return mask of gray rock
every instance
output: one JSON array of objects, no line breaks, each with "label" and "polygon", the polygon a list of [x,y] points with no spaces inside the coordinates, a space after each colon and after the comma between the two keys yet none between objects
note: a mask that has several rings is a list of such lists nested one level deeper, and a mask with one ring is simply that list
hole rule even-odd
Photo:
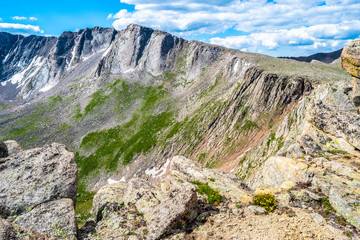
[{"label": "gray rock", "polygon": [[7,146],[6,147],[8,152],[8,156],[13,156],[22,151],[22,149],[20,145],[20,144],[13,140],[8,140],[3,143]]},{"label": "gray rock", "polygon": [[36,206],[45,202],[63,198],[70,198],[75,205],[78,178],[76,162],[73,153],[67,151],[64,145],[54,143],[41,148],[37,148],[20,152],[9,158],[7,162],[0,164],[0,214],[4,216],[17,215],[21,214]]},{"label": "gray rock", "polygon": [[[102,226],[97,233],[105,234],[101,236],[108,236],[111,231],[113,236],[120,236],[122,232],[134,232],[133,228],[134,224],[121,224],[121,219],[129,218],[129,214],[123,214],[129,211],[135,212],[134,217],[137,218],[140,216],[145,220],[146,224],[147,234],[146,239],[158,239],[171,233],[181,226],[185,226],[187,223],[195,220],[197,215],[196,209],[197,197],[194,186],[189,183],[183,183],[170,176],[162,182],[160,187],[151,185],[148,181],[137,178],[130,180],[127,184],[123,183],[107,185],[100,189],[94,198],[93,205],[93,212],[97,214],[98,226]],[[142,232],[136,231],[137,237]],[[120,223],[121,228],[117,227]]]},{"label": "gray rock", "polygon": [[61,199],[41,204],[30,211],[16,218],[15,222],[20,225],[26,228],[34,230],[38,232],[42,232],[54,237],[62,239],[76,239],[77,229],[77,225],[75,217],[75,212],[73,202],[71,199]]},{"label": "gray rock", "polygon": [[0,218],[0,239],[3,240],[25,240],[23,239],[30,240],[56,240],[55,238],[47,236],[46,234],[36,232],[25,228],[16,224],[12,223]]},{"label": "gray rock", "polygon": [[242,215],[244,212],[244,210],[240,208],[238,209],[232,209],[232,213],[235,215]]},{"label": "gray rock", "polygon": [[255,206],[251,205],[253,206],[248,206],[248,209],[255,214],[265,214],[266,212],[267,211],[263,208],[259,206]]},{"label": "gray rock", "polygon": [[185,225],[189,219],[193,219],[196,215],[195,210],[195,206],[197,202],[197,195],[194,187],[190,184],[184,184],[179,186],[179,188],[172,191],[171,194],[174,197],[167,199],[163,200],[157,207],[155,207],[149,219],[147,220],[149,233],[146,239],[159,239],[163,236],[172,233],[172,230],[177,229],[179,225]]},{"label": "gray rock", "polygon": [[360,39],[357,39],[352,41],[345,46],[341,55],[341,66],[346,70],[353,76],[357,78],[360,78],[360,69],[359,71],[360,63]]},{"label": "gray rock", "polygon": [[321,199],[321,195],[320,197],[319,195],[307,190],[304,192],[312,199],[318,201]]},{"label": "gray rock", "polygon": [[107,185],[101,188],[96,194],[93,199],[92,212],[94,216],[96,216],[101,212],[100,208],[103,208],[104,205],[108,203],[116,203],[121,204],[124,202],[123,197],[127,187],[125,183],[116,183],[118,184],[113,184]]},{"label": "gray rock", "polygon": [[360,107],[360,39],[356,39],[351,42],[345,46],[341,55],[341,65],[351,76],[352,74],[352,96],[355,107]]},{"label": "gray rock", "polygon": [[323,223],[325,220],[324,219],[320,214],[316,213],[311,213],[311,216],[316,223]]}]

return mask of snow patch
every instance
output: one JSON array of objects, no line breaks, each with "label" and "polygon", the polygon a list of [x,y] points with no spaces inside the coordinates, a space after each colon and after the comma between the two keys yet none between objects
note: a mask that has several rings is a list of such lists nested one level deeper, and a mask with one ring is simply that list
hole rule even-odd
[{"label": "snow patch", "polygon": [[246,150],[246,151],[236,158],[237,161],[241,159],[246,153],[252,149],[252,147],[250,147],[250,148]]},{"label": "snow patch", "polygon": [[106,57],[111,50],[111,46],[109,46],[104,53],[103,52],[102,58]]},{"label": "snow patch", "polygon": [[145,174],[150,175],[154,178],[156,177],[160,177],[164,175],[165,175],[167,169],[169,164],[170,164],[170,157],[166,162],[160,169],[156,170],[156,167],[149,169],[148,168],[145,172]]},{"label": "snow patch", "polygon": [[55,86],[57,84],[55,82],[51,82],[47,84],[45,86],[38,91],[42,92],[45,92],[49,90]]},{"label": "snow patch", "polygon": [[117,181],[110,178],[107,180],[107,181],[109,185],[112,184],[120,183],[122,181]]}]

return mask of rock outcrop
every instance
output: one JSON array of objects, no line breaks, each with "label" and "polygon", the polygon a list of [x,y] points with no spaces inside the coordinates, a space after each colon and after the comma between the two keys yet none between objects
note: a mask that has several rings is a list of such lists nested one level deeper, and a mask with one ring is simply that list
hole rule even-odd
[{"label": "rock outcrop", "polygon": [[18,144],[13,141],[7,141],[3,143],[8,150],[8,156],[2,159],[3,160],[0,164],[0,216],[16,223],[24,227],[38,232],[42,232],[55,237],[62,238],[75,239],[77,232],[77,228],[74,209],[75,205],[78,179],[76,165],[74,155],[66,150],[65,146],[60,144],[55,143],[39,148],[27,150],[20,150]]},{"label": "rock outcrop", "polygon": [[19,225],[10,222],[0,218],[0,239],[3,240],[25,240],[23,239],[30,240],[56,240],[56,238],[52,237],[50,237],[47,235],[43,233],[39,233],[25,228]]},{"label": "rock outcrop", "polygon": [[[211,214],[218,214],[218,208],[204,202],[205,196],[196,193],[196,184],[202,182],[212,189],[218,189],[219,193],[225,197],[234,201],[241,199],[245,202],[249,202],[250,196],[250,192],[246,185],[239,180],[234,176],[215,170],[207,169],[192,161],[180,156],[176,156],[168,160],[164,166],[156,170],[157,174],[144,175],[143,178],[134,178],[126,183],[115,183],[102,187],[94,197],[92,210],[94,218],[97,222],[96,233],[100,238],[116,238],[120,239],[130,232],[139,239],[162,239],[166,236],[188,231],[194,228],[196,221],[203,221]],[[132,211],[134,214],[133,218],[128,218]],[[136,221],[139,223],[137,227],[134,225]],[[91,239],[91,236],[82,236]]]},{"label": "rock outcrop", "polygon": [[[356,108],[360,108],[360,39],[356,39],[351,42],[347,45],[345,47],[341,55],[341,65],[347,72],[351,74],[352,78],[352,95],[354,104]],[[360,112],[360,109],[357,110]]]},{"label": "rock outcrop", "polygon": [[[275,159],[264,167],[264,171],[270,167],[274,169],[278,166],[277,170],[267,172],[267,189],[259,188],[253,191],[233,175],[216,170],[208,169],[182,156],[175,156],[167,161],[164,165],[156,169],[152,169],[140,178],[134,178],[126,182],[112,183],[101,188],[94,197],[93,206],[93,216],[80,231],[80,238],[85,239],[207,239],[237,239],[239,234],[246,239],[288,239],[313,237],[324,239],[347,239],[346,234],[356,237],[357,230],[336,214],[335,209],[328,209],[330,205],[323,205],[327,196],[315,187],[311,187],[297,175],[306,171],[299,162],[299,167],[293,168],[294,163],[284,158]],[[252,205],[252,196],[266,193],[271,194],[277,198],[275,213],[265,214],[266,210],[262,207]],[[216,193],[221,194],[222,198],[220,202],[209,204],[209,195]],[[276,178],[276,174],[287,175],[282,179]],[[281,184],[292,181],[298,181],[292,184]],[[214,192],[205,194],[211,188]],[[269,166],[275,162],[277,166]],[[201,191],[205,185],[207,190]]]}]

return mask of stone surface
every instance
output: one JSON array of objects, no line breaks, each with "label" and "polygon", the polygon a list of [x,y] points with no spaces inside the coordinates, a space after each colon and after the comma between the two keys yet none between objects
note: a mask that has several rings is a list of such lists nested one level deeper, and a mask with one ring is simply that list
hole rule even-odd
[{"label": "stone surface", "polygon": [[73,153],[67,151],[64,145],[54,143],[41,148],[37,148],[23,151],[9,157],[7,162],[0,164],[0,214],[4,216],[17,215],[27,212],[29,209],[45,202],[63,198],[69,198],[75,203],[78,179],[77,174],[77,167]]},{"label": "stone surface", "polygon": [[357,78],[360,78],[360,39],[357,39],[352,41],[345,46],[341,55],[341,66],[346,70],[353,76]]},{"label": "stone surface", "polygon": [[3,143],[6,145],[6,146],[8,154],[9,157],[13,156],[22,151],[22,149],[20,145],[20,144],[13,140],[8,140]]},{"label": "stone surface", "polygon": [[266,212],[265,208],[263,208],[259,206],[249,206],[248,209],[255,214],[262,214],[266,213]]},{"label": "stone surface", "polygon": [[311,216],[316,223],[323,223],[325,220],[324,219],[320,214],[316,213],[312,213]]},{"label": "stone surface", "polygon": [[360,39],[357,39],[350,42],[350,43],[345,46],[341,55],[341,65],[348,73],[352,75],[352,96],[355,107],[360,107]]},{"label": "stone surface", "polygon": [[12,223],[0,218],[0,239],[3,240],[56,240],[56,238],[50,237],[45,234],[36,232],[25,228],[16,224]]},{"label": "stone surface", "polygon": [[124,195],[126,188],[126,184],[124,183],[118,183],[114,184],[111,184],[104,187],[100,189],[99,190],[93,199],[92,212],[95,217],[99,212],[99,210],[104,204],[109,203],[115,203],[122,204],[124,201]]},{"label": "stone surface", "polygon": [[[176,156],[168,160],[169,162],[169,169],[165,169],[163,173],[165,176],[169,174],[176,176],[183,180],[190,182],[191,181],[198,181],[208,183],[210,187],[218,190],[220,194],[225,196],[236,201],[248,202],[251,201],[250,188],[243,182],[234,175],[217,170],[214,170],[202,167],[201,165],[193,161],[182,156]],[[209,180],[212,179],[213,181]]]},{"label": "stone surface", "polygon": [[174,197],[163,201],[157,206],[154,209],[149,219],[147,220],[149,233],[146,239],[160,239],[164,236],[173,233],[173,231],[177,229],[179,225],[182,226],[186,225],[188,221],[194,220],[194,217],[196,217],[196,213],[195,208],[197,201],[197,196],[195,190],[193,186],[189,184],[184,184],[174,191],[173,190],[170,194]]},{"label": "stone surface", "polygon": [[260,188],[258,187],[267,188],[279,188],[284,187],[282,188],[289,189],[294,185],[289,182],[295,183],[298,182],[305,182],[307,178],[306,169],[307,171],[307,164],[290,158],[282,157],[270,157],[265,163],[261,169],[256,180],[254,180],[255,184],[252,185],[253,188]]},{"label": "stone surface", "polygon": [[[131,179],[128,183],[124,183],[112,184],[105,186],[98,191],[94,198],[93,205],[93,212],[96,216],[98,224],[96,230],[102,237],[109,236],[121,236],[125,233],[132,232],[140,239],[159,239],[163,236],[170,234],[181,226],[183,226],[197,217],[197,213],[195,208],[197,201],[197,195],[195,191],[195,187],[189,183],[185,183],[173,176],[169,176],[162,181],[161,186],[150,185],[149,181],[138,178]],[[117,224],[122,221],[124,225],[120,227],[109,229],[112,226]],[[135,220],[128,216],[129,212],[135,212]],[[136,228],[136,222],[141,220],[145,223]]]},{"label": "stone surface", "polygon": [[20,225],[26,228],[31,229],[35,231],[45,233],[51,236],[61,239],[76,239],[77,231],[77,224],[75,218],[75,212],[73,202],[71,199],[64,198],[59,200],[43,203],[24,214],[16,218],[15,222]]}]

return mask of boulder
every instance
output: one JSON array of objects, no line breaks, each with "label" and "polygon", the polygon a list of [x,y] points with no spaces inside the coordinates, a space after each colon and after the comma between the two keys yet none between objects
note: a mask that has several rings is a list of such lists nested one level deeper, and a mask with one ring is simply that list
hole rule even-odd
[{"label": "boulder", "polygon": [[7,217],[21,214],[26,212],[40,204],[62,198],[70,198],[75,206],[77,186],[78,182],[77,167],[73,153],[66,150],[65,145],[54,143],[41,148],[37,148],[19,152],[12,156],[10,155],[5,163],[0,164],[0,215]]},{"label": "boulder", "polygon": [[0,143],[0,164],[3,163],[4,163],[10,159],[6,157],[12,156],[18,153],[23,150],[22,149],[21,147],[16,141],[10,140],[3,142]]},{"label": "boulder", "polygon": [[306,172],[307,168],[307,164],[290,158],[284,157],[271,157],[266,161],[253,181],[252,188],[273,188],[277,189],[282,188],[286,188],[287,185],[293,185],[298,182],[304,182],[308,181]]},{"label": "boulder", "polygon": [[22,149],[20,145],[20,144],[13,140],[8,140],[3,143],[7,146],[6,147],[8,152],[8,156],[13,156],[22,151]]},{"label": "boulder", "polygon": [[360,208],[359,203],[360,194],[358,189],[360,188],[360,174],[355,178],[347,176],[339,176],[335,173],[327,173],[325,176],[321,175],[316,175],[313,180],[312,184],[316,187],[320,188],[323,193],[328,197],[329,201],[336,211],[342,215],[347,221],[360,230]]},{"label": "boulder", "polygon": [[71,199],[64,198],[64,199],[57,200],[41,204],[28,212],[16,218],[15,222],[23,227],[47,234],[54,237],[62,239],[76,239],[77,229],[77,225],[75,217],[75,212],[73,202]]},{"label": "boulder", "polygon": [[182,156],[175,156],[167,161],[170,161],[169,168],[165,174],[164,172],[164,176],[171,175],[175,176],[183,181],[191,182],[192,181],[199,181],[204,183],[208,183],[209,186],[214,189],[217,189],[220,194],[226,197],[235,201],[248,202],[252,199],[250,195],[250,188],[243,182],[234,175],[217,170],[209,169],[202,166],[198,163],[186,158]]},{"label": "boulder", "polygon": [[179,228],[179,226],[185,226],[189,220],[189,222],[193,221],[197,215],[195,208],[197,200],[197,195],[193,186],[185,183],[175,190],[170,193],[173,197],[168,199],[166,199],[153,209],[149,219],[147,220],[148,224],[148,234],[147,239],[160,239],[164,236],[173,233],[173,231]]},{"label": "boulder", "polygon": [[126,188],[127,187],[125,183],[115,183],[117,184],[113,184],[107,185],[99,189],[99,190],[96,194],[93,199],[92,212],[95,217],[99,214],[99,209],[103,208],[104,205],[108,203],[114,203],[123,204],[124,200],[123,199]]},{"label": "boulder", "polygon": [[265,208],[258,206],[251,205],[253,206],[249,206],[248,209],[252,212],[257,215],[258,214],[265,214],[266,212]]},{"label": "boulder", "polygon": [[16,224],[12,223],[0,218],[0,239],[3,240],[25,240],[23,239],[30,240],[56,240],[55,238],[47,236],[46,234],[36,232],[25,228]]},{"label": "boulder", "polygon": [[359,78],[360,78],[360,39],[357,39],[352,41],[344,47],[343,51],[341,55],[341,66],[354,77]]},{"label": "boulder", "polygon": [[[345,109],[341,109],[337,106],[330,103],[326,101],[328,99],[315,99],[310,106],[307,112],[307,117],[312,124],[316,127],[317,131],[319,130],[331,136],[344,139],[356,149],[360,149],[360,116],[353,112],[348,111]],[[326,145],[326,143],[322,145]]]},{"label": "boulder", "polygon": [[352,80],[352,90],[353,100],[355,107],[359,107],[360,105],[360,39],[356,39],[349,43],[343,50],[343,51],[341,55],[341,66],[353,77]]},{"label": "boulder", "polygon": [[[138,178],[131,179],[128,183],[120,183],[112,184],[102,187],[97,193],[94,198],[92,211],[95,215],[98,223],[97,232],[101,237],[118,236],[122,233],[126,233],[130,232],[141,238],[152,239],[159,239],[164,236],[192,221],[198,216],[195,208],[197,201],[197,196],[195,188],[192,184],[184,182],[169,175],[159,186],[151,185],[148,181]],[[142,218],[146,222],[144,229],[136,229],[133,222],[142,222]],[[114,229],[114,223],[118,223],[116,229]],[[146,237],[142,236],[145,228]]]}]

